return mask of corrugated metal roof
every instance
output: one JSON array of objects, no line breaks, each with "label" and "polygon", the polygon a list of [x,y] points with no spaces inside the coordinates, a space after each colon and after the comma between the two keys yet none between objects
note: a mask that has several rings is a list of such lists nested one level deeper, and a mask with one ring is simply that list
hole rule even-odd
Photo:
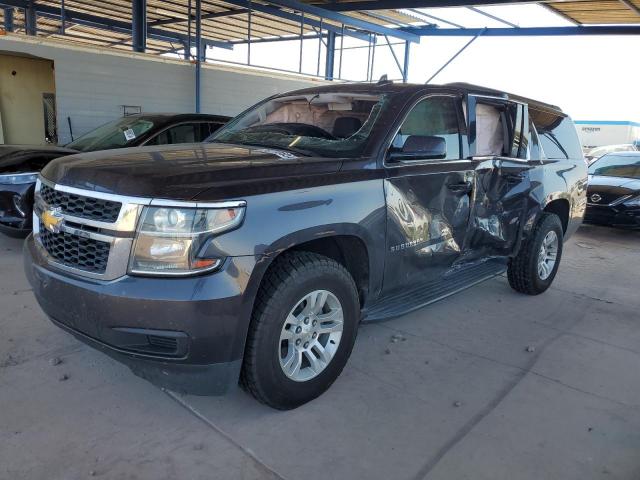
[{"label": "corrugated metal roof", "polygon": [[[265,0],[253,0],[250,4],[255,7],[250,16],[246,7],[237,6],[247,3],[228,0],[202,0],[202,34],[204,39],[222,42],[241,43],[249,40],[249,15],[251,19],[251,41],[285,38],[317,34],[317,29],[310,25],[300,26],[300,11],[278,6]],[[107,30],[95,27],[90,21],[67,21],[65,36],[61,32],[61,22],[55,12],[60,12],[61,0],[38,0],[37,5],[50,10],[37,16],[38,35],[124,50],[131,50],[131,32],[124,28],[114,28]],[[591,25],[640,24],[640,0],[580,0],[558,1],[549,0],[539,3],[577,24]],[[149,28],[184,36],[188,34],[189,0],[147,0],[147,20]],[[342,14],[380,26],[401,27],[424,23],[421,19],[397,9],[360,10],[360,5],[371,5],[370,0],[302,0],[306,3],[321,7],[325,4],[346,4],[353,7],[353,11],[347,11]],[[65,7],[69,12],[104,18],[127,25],[132,21],[132,0],[65,0]],[[147,50],[151,53],[162,53],[170,50],[183,48],[180,41],[173,42],[156,35],[147,38]],[[341,22],[306,13],[304,18],[326,26],[342,27]],[[24,32],[24,10],[16,8],[14,12],[15,31]],[[265,13],[265,9],[279,9],[290,17],[288,19]],[[451,1],[451,5],[460,6],[467,2]],[[407,5],[402,0],[395,3],[399,8]],[[0,8],[0,21],[4,20],[4,9]],[[350,27],[355,31],[363,32],[361,28]],[[194,34],[195,27],[193,22],[190,34]],[[428,7],[430,2],[424,1],[424,7]],[[448,3],[440,0],[439,5]],[[518,2],[500,2],[514,4]]]},{"label": "corrugated metal roof", "polygon": [[578,24],[590,25],[597,24],[609,25],[612,24],[640,24],[640,0],[605,0],[603,1],[554,1],[546,2],[547,6],[564,17],[572,20]]},{"label": "corrugated metal roof", "polygon": [[[202,0],[202,38],[224,42],[246,42],[249,37],[249,14],[247,9],[222,0]],[[127,50],[131,50],[131,34],[116,29],[107,31],[90,26],[88,22],[80,23],[68,20],[66,24],[66,36],[61,36],[61,21],[52,15],[46,16],[39,15],[37,23],[38,27],[38,35],[77,41]],[[147,23],[149,28],[156,28],[184,35],[188,34],[189,0],[147,0]],[[254,9],[251,14],[251,40],[273,39],[317,33],[311,25],[304,25],[301,31],[301,22],[264,13]],[[131,0],[65,0],[65,8],[71,12],[103,17],[111,20],[132,23]],[[395,10],[377,10],[373,12],[347,12],[346,15],[377,25],[394,27],[407,26],[417,21],[412,17]],[[165,51],[173,46],[168,42],[148,38],[147,45],[150,50]],[[24,32],[25,19],[23,9],[14,9],[15,32]],[[342,23],[306,13],[304,19],[321,22],[325,27],[331,25],[341,29]],[[258,0],[251,3],[256,8],[262,7],[279,8],[284,12],[298,16],[300,12]],[[60,0],[39,0],[36,5],[58,9],[62,6]],[[192,20],[191,34],[194,35],[195,24]],[[0,21],[4,14],[0,8]],[[172,45],[178,49],[182,45]]]}]

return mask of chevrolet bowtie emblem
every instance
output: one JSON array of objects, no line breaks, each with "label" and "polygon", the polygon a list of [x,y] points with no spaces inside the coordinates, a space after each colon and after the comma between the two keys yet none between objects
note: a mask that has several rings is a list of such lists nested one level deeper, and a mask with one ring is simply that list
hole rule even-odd
[{"label": "chevrolet bowtie emblem", "polygon": [[55,207],[46,210],[42,212],[41,219],[43,224],[46,229],[53,233],[59,233],[63,224],[64,220],[62,214],[61,207]]}]

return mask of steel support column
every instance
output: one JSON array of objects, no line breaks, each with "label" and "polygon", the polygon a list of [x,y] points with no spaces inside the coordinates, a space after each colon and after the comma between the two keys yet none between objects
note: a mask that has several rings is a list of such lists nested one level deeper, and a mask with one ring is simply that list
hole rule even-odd
[{"label": "steel support column", "polygon": [[37,33],[37,17],[34,0],[30,0],[27,4],[25,11],[25,31],[27,35],[35,36]]},{"label": "steel support column", "polygon": [[133,50],[137,52],[145,52],[146,48],[147,32],[146,9],[146,0],[132,0],[132,30]]},{"label": "steel support column", "polygon": [[187,35],[187,39],[185,43],[186,47],[184,57],[187,61],[191,59],[192,35],[192,0],[188,0],[188,16]]},{"label": "steel support column", "polygon": [[60,23],[61,21],[60,33],[65,36],[66,30],[66,17],[65,0],[61,0],[60,15]]},{"label": "steel support column", "polygon": [[7,32],[13,32],[14,28],[14,13],[13,8],[4,8],[4,30]]},{"label": "steel support column", "polygon": [[201,113],[201,64],[205,55],[204,50],[204,46],[202,42],[202,33],[201,29],[202,15],[201,0],[195,0],[195,33],[196,55],[195,84],[195,113]]},{"label": "steel support column", "polygon": [[408,82],[408,78],[410,61],[410,42],[406,41],[405,44],[404,60],[403,69],[402,76],[403,74],[403,82],[406,83]]},{"label": "steel support column", "polygon": [[329,31],[327,37],[326,54],[325,77],[328,80],[333,80],[334,78],[335,51],[336,49],[336,36],[335,32]]}]

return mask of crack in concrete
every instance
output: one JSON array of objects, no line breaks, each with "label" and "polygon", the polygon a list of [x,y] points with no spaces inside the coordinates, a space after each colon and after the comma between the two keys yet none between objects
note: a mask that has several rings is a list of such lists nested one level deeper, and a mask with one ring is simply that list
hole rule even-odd
[{"label": "crack in concrete", "polygon": [[238,449],[245,455],[250,458],[258,470],[267,478],[271,478],[281,480],[285,480],[287,479],[277,472],[260,459],[251,451],[235,440],[234,438],[219,427],[194,407],[187,402],[179,395],[169,390],[160,389],[171,398],[206,425],[213,430]]},{"label": "crack in concrete", "polygon": [[[502,402],[521,382],[529,373],[535,376],[560,385],[583,394],[612,402],[625,407],[633,407],[617,400],[581,389],[534,371],[533,367],[538,361],[544,351],[561,337],[567,335],[566,331],[542,324],[550,329],[556,331],[555,335],[547,339],[537,350],[525,367],[521,367],[457,348],[442,342],[437,341],[396,328],[391,327],[387,324],[375,323],[370,326],[383,328],[426,340],[462,354],[484,359],[504,366],[518,369],[518,373],[490,402],[477,413],[446,442],[417,473],[413,479],[418,480],[425,480],[445,456],[458,444],[485,418],[499,406]],[[588,303],[578,313],[575,320],[568,328],[573,328],[585,319],[583,314],[589,309]],[[552,319],[556,312],[552,312],[545,320]],[[600,301],[595,298],[591,301]]]}]

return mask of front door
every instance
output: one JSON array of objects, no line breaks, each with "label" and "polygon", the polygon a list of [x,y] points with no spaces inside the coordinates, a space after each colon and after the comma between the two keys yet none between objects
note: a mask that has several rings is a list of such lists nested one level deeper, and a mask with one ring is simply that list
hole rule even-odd
[{"label": "front door", "polygon": [[[462,158],[462,140],[460,128],[463,123],[462,103],[459,97],[442,95],[431,95],[417,101],[406,117],[393,141],[385,162],[387,177],[385,181],[385,192],[387,204],[387,248],[383,290],[387,292],[436,279],[449,269],[461,256],[469,222],[471,197],[474,180],[474,164],[472,160]],[[416,152],[412,155],[393,155],[394,152],[404,152],[406,144],[432,143],[445,141],[445,152],[438,159]]]},{"label": "front door", "polygon": [[526,104],[495,98],[469,95],[466,100],[469,143],[470,155],[475,164],[475,182],[471,205],[470,224],[465,241],[463,261],[467,262],[494,257],[507,257],[515,253],[518,249],[530,205],[529,196],[531,189],[530,170],[540,163],[538,159],[530,159],[528,108]]}]

